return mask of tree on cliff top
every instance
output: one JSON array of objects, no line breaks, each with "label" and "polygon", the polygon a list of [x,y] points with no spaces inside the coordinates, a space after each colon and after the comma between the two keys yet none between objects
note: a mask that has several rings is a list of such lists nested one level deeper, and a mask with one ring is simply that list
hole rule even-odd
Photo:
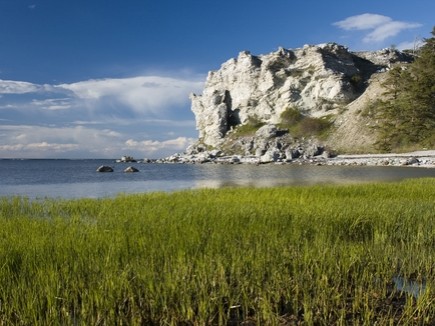
[{"label": "tree on cliff top", "polygon": [[385,94],[388,99],[380,102],[377,117],[380,121],[379,128],[379,140],[377,144],[380,149],[387,150],[398,149],[411,146],[435,146],[435,26],[432,31],[432,37],[424,40],[426,41],[419,51],[414,62],[407,66],[397,66],[390,70],[385,86],[387,90]]}]

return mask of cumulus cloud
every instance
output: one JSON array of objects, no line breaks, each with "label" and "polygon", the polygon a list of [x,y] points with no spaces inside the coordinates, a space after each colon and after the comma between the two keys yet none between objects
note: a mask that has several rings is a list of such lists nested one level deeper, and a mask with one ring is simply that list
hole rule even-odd
[{"label": "cumulus cloud", "polygon": [[109,102],[112,106],[117,104],[130,108],[136,112],[141,113],[158,113],[163,109],[168,108],[174,105],[179,105],[187,103],[189,93],[199,91],[203,86],[203,81],[193,80],[186,80],[167,77],[153,76],[140,76],[131,78],[90,80],[69,84],[65,84],[57,85],[56,87],[72,91],[78,98],[93,106],[100,104],[104,105]]},{"label": "cumulus cloud", "polygon": [[0,80],[0,108],[2,113],[0,128],[0,157],[48,158],[53,157],[92,157],[97,158],[108,157],[113,158],[126,154],[141,157],[163,157],[183,150],[191,144],[196,133],[188,96],[192,92],[200,92],[205,78],[187,77],[138,76],[129,78],[92,79],[69,84],[51,85],[43,85],[22,81]]},{"label": "cumulus cloud", "polygon": [[333,23],[333,25],[347,31],[355,30],[366,31],[370,32],[363,37],[363,43],[377,43],[382,42],[389,38],[393,37],[406,30],[417,28],[423,26],[418,23],[395,21],[390,17],[377,14],[366,13],[360,15],[352,16],[340,21]]},{"label": "cumulus cloud", "polygon": [[40,91],[44,89],[43,86],[40,85],[22,81],[20,81],[0,80],[0,94],[19,94],[34,93]]},{"label": "cumulus cloud", "polygon": [[[161,157],[168,156],[176,152],[184,151],[190,145],[195,141],[195,139],[181,136],[168,139],[159,140],[147,139],[136,140],[139,136],[134,132],[126,133],[106,128],[98,129],[93,126],[87,126],[79,125],[67,127],[24,125],[0,125],[0,157],[6,158],[9,157],[15,158],[19,157],[26,158],[80,157],[85,158],[115,158],[127,153],[136,157]],[[130,138],[134,136],[137,138]]]},{"label": "cumulus cloud", "polygon": [[358,15],[349,17],[341,21],[332,24],[336,26],[345,30],[362,30],[373,29],[381,25],[391,22],[393,20],[389,17],[381,15],[365,13],[365,14]]},{"label": "cumulus cloud", "polygon": [[64,152],[78,149],[78,144],[66,144],[52,143],[42,142],[40,143],[19,144],[9,145],[0,145],[0,151],[11,152],[16,152],[37,151],[40,153],[41,151],[46,152],[46,151],[59,153],[60,152]]},{"label": "cumulus cloud", "polygon": [[163,141],[159,141],[147,140],[137,141],[132,139],[128,139],[125,143],[127,149],[132,150],[132,149],[140,151],[145,151],[151,154],[157,152],[161,151],[172,152],[184,151],[187,147],[195,142],[195,139],[191,138],[183,137],[179,137],[177,138]]},{"label": "cumulus cloud", "polygon": [[[203,78],[178,78],[155,76],[140,76],[136,77],[115,79],[111,78],[103,79],[94,79],[67,84],[53,85],[41,85],[23,81],[0,80],[0,108],[14,108],[61,110],[82,108],[94,113],[98,111],[106,113],[111,109],[111,114],[121,115],[132,112],[139,116],[148,114],[159,115],[176,106],[185,105],[189,103],[188,95],[193,92],[200,92],[204,83]],[[2,97],[13,95],[25,95],[30,99],[26,103],[26,98],[22,97],[19,102],[12,103]]]},{"label": "cumulus cloud", "polygon": [[392,21],[385,24],[381,25],[376,28],[370,33],[363,38],[363,41],[367,43],[377,42],[381,42],[389,38],[393,37],[397,35],[401,32],[405,30],[416,28],[422,25],[415,23],[409,23],[396,21]]},{"label": "cumulus cloud", "polygon": [[0,125],[0,132],[2,136],[0,143],[0,157],[15,157],[38,158],[65,157],[73,156],[79,152],[86,157],[91,157],[93,153],[97,153],[103,157],[112,155],[120,150],[116,148],[123,144],[123,139],[122,134],[115,131],[106,129],[100,130],[92,128],[85,128],[81,126],[69,127],[55,127],[31,125]]},{"label": "cumulus cloud", "polygon": [[0,143],[5,143],[12,144],[25,142],[28,143],[41,143],[45,142],[52,143],[75,143],[73,144],[84,143],[87,141],[93,141],[97,142],[102,139],[105,139],[109,137],[121,137],[120,133],[113,132],[109,129],[101,129],[86,128],[82,126],[64,127],[30,125],[0,125],[0,133],[7,135],[8,139],[2,139]]}]

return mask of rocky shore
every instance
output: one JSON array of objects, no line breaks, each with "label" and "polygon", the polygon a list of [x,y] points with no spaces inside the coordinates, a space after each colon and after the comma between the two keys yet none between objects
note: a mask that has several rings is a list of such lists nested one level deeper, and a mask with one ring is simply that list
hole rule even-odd
[{"label": "rocky shore", "polygon": [[[199,133],[198,144],[211,148],[221,149],[226,153],[236,153],[243,156],[250,155],[259,156],[256,150],[263,151],[275,146],[263,146],[265,142],[270,142],[277,138],[281,144],[278,149],[294,147],[294,138],[309,137],[317,137],[320,122],[331,127],[330,131],[323,133],[322,143],[329,148],[336,148],[346,152],[371,148],[376,140],[375,120],[371,119],[370,105],[381,98],[384,92],[383,83],[387,72],[393,65],[406,65],[414,59],[411,55],[392,49],[388,49],[372,52],[352,52],[344,46],[334,43],[314,45],[306,45],[302,48],[292,49],[281,48],[271,53],[263,55],[254,55],[247,51],[243,51],[236,57],[224,62],[218,70],[209,72],[202,94],[191,94],[192,110],[195,115],[196,127]],[[262,126],[254,136],[254,141],[243,139],[247,129]],[[286,137],[280,128],[288,131]]]},{"label": "rocky shore", "polygon": [[395,65],[407,65],[414,59],[411,55],[392,49],[386,49],[374,52],[352,52],[343,46],[333,42],[294,49],[283,49],[264,55],[254,55],[247,51],[240,52],[238,56],[227,61],[218,70],[209,72],[202,94],[191,94],[192,110],[195,115],[196,125],[199,135],[198,140],[181,154],[175,154],[166,158],[152,161],[158,163],[203,164],[290,164],[331,165],[435,167],[435,150],[396,154],[336,155],[340,152],[350,152],[375,151],[377,121],[371,118],[372,103],[384,95],[383,82],[389,69]]},{"label": "rocky shore", "polygon": [[361,166],[388,166],[435,167],[435,150],[395,154],[336,155],[340,152],[351,152],[375,151],[377,136],[377,121],[372,117],[373,103],[385,96],[383,85],[389,69],[396,65],[405,66],[414,60],[412,55],[392,49],[386,49],[374,52],[352,52],[343,46],[333,42],[294,49],[283,49],[264,55],[254,55],[247,51],[240,52],[238,56],[227,61],[218,70],[209,72],[202,94],[191,94],[192,108],[199,133],[198,140],[182,153],[172,155],[166,158],[147,162],[186,164],[273,164]]},{"label": "rocky shore", "polygon": [[169,157],[153,161],[151,162],[158,163],[189,164],[296,164],[301,165],[303,164],[337,166],[404,166],[418,167],[435,168],[435,151],[419,151],[407,153],[393,154],[360,154],[331,156],[328,152],[324,151],[319,155],[308,156],[303,154],[296,158],[288,158],[270,157],[267,161],[265,158],[252,155],[248,156],[234,155],[226,156],[222,155],[220,151],[215,150],[213,151],[206,151],[194,154],[175,154]]},{"label": "rocky shore", "polygon": [[414,152],[397,154],[393,153],[389,154],[370,154],[348,155],[339,155],[326,163],[329,165],[356,165],[379,166],[409,166],[418,167],[435,168],[435,151],[418,151]]}]

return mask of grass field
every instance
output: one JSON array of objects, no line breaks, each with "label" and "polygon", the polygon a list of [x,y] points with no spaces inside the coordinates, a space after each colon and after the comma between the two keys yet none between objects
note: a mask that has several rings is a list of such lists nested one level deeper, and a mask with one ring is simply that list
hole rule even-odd
[{"label": "grass field", "polygon": [[[121,195],[113,199],[49,200],[30,201],[24,198],[0,198],[0,325],[351,325],[435,325],[435,179],[420,179],[397,183],[252,189],[246,188],[190,191],[136,195]],[[398,287],[397,279],[405,283]]]}]

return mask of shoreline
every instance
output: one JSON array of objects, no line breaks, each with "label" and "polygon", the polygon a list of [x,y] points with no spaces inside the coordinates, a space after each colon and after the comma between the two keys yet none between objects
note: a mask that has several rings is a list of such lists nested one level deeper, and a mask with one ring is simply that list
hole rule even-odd
[{"label": "shoreline", "polygon": [[270,160],[264,160],[260,157],[252,155],[252,156],[233,155],[227,156],[222,156],[216,151],[206,151],[191,155],[183,154],[175,154],[167,158],[155,160],[151,163],[188,164],[252,164],[256,165],[265,164],[272,164],[327,165],[334,166],[338,165],[345,166],[391,166],[435,168],[435,150],[429,150],[425,151],[418,151],[403,153],[365,154],[343,154],[332,157],[324,153],[321,155],[309,157],[301,157],[289,160],[271,156]]},{"label": "shoreline", "polygon": [[328,160],[329,165],[357,165],[380,166],[409,166],[418,167],[435,168],[435,150],[429,150],[425,151],[418,151],[403,153],[394,153],[372,154],[342,154]]}]

